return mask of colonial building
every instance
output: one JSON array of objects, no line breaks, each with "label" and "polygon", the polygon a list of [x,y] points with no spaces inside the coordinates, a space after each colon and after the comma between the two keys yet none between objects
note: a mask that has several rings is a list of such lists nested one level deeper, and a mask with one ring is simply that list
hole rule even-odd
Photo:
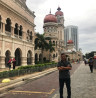
[{"label": "colonial building", "polygon": [[83,55],[81,51],[79,49],[78,52],[75,48],[75,46],[73,40],[68,40],[67,42],[66,49],[65,53],[66,53],[68,60],[72,62],[79,61],[83,59],[82,56]]},{"label": "colonial building", "polygon": [[[51,14],[51,10],[49,14],[45,16],[44,21],[43,30],[44,28],[44,37],[50,37],[51,39],[51,41],[55,50],[55,51],[52,52],[52,53],[49,51],[45,52],[47,51],[42,52],[44,53],[43,56],[46,60],[48,60],[58,62],[60,59],[60,52],[63,51],[66,53],[67,57],[70,61],[73,61],[82,60],[82,54],[80,50],[79,52],[75,46],[74,42],[73,41],[75,40],[70,40],[68,39],[66,44],[64,47],[64,43],[67,36],[66,37],[67,32],[65,35],[64,31],[65,27],[64,29],[64,16],[63,12],[62,12],[60,7],[58,7],[56,12],[55,14]],[[40,48],[39,50],[38,48],[35,52],[35,59],[38,59],[39,62],[41,57],[42,56]],[[47,41],[49,44],[50,42],[49,40],[49,42]]]},{"label": "colonial building", "polygon": [[[50,37],[51,39],[51,41],[52,43],[55,50],[55,52],[54,50],[51,54],[50,51],[44,51],[43,57],[47,60],[58,62],[60,59],[60,52],[63,51],[65,52],[68,58],[71,61],[81,60],[82,58],[82,53],[80,51],[76,50],[76,48],[74,44],[73,40],[67,40],[67,43],[64,47],[64,41],[66,38],[66,34],[64,32],[64,28],[65,30],[64,25],[64,16],[63,12],[62,12],[60,7],[58,7],[56,12],[55,14],[51,14],[51,10],[49,14],[45,16],[44,21],[43,30],[44,28],[44,37]],[[40,48],[39,50],[38,48],[35,52],[35,59],[38,59],[38,62],[41,56],[42,56]],[[50,42],[50,41],[48,42],[49,44]]]},{"label": "colonial building", "polygon": [[44,57],[48,60],[50,59],[52,61],[58,62],[59,59],[60,61],[60,53],[63,49],[63,52],[65,50],[64,45],[64,17],[63,12],[62,12],[60,7],[58,7],[56,12],[54,16],[54,14],[51,14],[51,12],[47,15],[45,16],[44,21],[44,26],[43,24],[44,32],[44,37],[50,37],[51,39],[51,41],[55,50],[55,52],[54,50],[51,54],[50,51],[48,52],[45,51],[44,53]]},{"label": "colonial building", "polygon": [[0,68],[4,68],[7,67],[7,63],[10,58],[15,58],[16,60],[16,65],[18,66],[23,65],[34,64],[34,26],[35,28],[34,19],[35,17],[34,12],[30,11],[27,7],[26,4],[26,0],[0,0]]}]

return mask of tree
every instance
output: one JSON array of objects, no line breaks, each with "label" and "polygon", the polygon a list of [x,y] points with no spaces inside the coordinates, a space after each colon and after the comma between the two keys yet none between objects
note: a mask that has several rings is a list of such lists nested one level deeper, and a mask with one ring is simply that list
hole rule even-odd
[{"label": "tree", "polygon": [[94,53],[96,53],[96,51],[91,51],[93,52],[87,53],[85,55],[88,60],[90,57],[94,57]]},{"label": "tree", "polygon": [[43,54],[44,50],[48,51],[49,50],[50,50],[50,52],[52,47],[50,43],[49,45],[47,42],[47,40],[51,40],[51,38],[49,37],[44,37],[44,35],[42,34],[37,33],[36,35],[37,37],[35,40],[35,50],[39,47],[41,49],[42,57],[42,63],[43,61]]}]

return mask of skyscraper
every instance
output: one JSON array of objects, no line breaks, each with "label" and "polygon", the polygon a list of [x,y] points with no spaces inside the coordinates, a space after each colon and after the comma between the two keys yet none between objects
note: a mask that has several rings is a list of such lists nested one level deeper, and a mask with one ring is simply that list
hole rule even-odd
[{"label": "skyscraper", "polygon": [[66,26],[64,29],[64,43],[66,47],[68,40],[73,40],[74,45],[76,50],[78,50],[78,27],[77,26],[69,25],[71,26]]}]

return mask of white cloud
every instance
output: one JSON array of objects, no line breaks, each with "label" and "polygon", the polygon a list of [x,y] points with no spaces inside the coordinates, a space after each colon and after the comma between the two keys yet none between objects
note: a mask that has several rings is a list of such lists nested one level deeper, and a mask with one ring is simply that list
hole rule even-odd
[{"label": "white cloud", "polygon": [[51,13],[54,14],[57,10],[57,9],[59,5],[64,13],[65,22],[65,26],[70,25],[74,25],[78,26],[79,30],[78,33],[79,31],[79,47],[83,49],[82,50],[84,53],[88,51],[91,51],[96,50],[96,45],[95,47],[96,39],[96,17],[95,19],[96,15],[96,0],[27,0],[27,4],[29,8],[33,11],[35,11],[36,19],[35,17],[36,31],[42,33],[43,33],[43,22],[44,18],[48,13],[49,15],[50,7],[51,9]]},{"label": "white cloud", "polygon": [[82,47],[83,51],[82,49],[83,53],[94,51],[96,51],[96,44],[95,46],[96,42],[96,31],[95,33],[85,34],[80,34],[79,39],[80,44],[79,42],[79,45]]}]

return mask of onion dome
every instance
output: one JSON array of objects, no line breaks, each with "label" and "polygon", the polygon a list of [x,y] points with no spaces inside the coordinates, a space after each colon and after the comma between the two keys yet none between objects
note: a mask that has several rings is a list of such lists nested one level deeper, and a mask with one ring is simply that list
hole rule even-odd
[{"label": "onion dome", "polygon": [[58,16],[63,16],[63,12],[59,10],[61,10],[61,8],[59,7],[56,9],[58,10],[55,14],[55,16],[60,15]]},{"label": "onion dome", "polygon": [[67,44],[68,43],[69,44],[73,44],[73,41],[72,40],[68,40]]},{"label": "onion dome", "polygon": [[44,19],[44,23],[50,22],[54,22],[57,23],[57,17],[56,19],[55,15],[51,14],[51,11],[50,14],[46,15]]},{"label": "onion dome", "polygon": [[96,56],[94,56],[94,59],[96,59]]}]

